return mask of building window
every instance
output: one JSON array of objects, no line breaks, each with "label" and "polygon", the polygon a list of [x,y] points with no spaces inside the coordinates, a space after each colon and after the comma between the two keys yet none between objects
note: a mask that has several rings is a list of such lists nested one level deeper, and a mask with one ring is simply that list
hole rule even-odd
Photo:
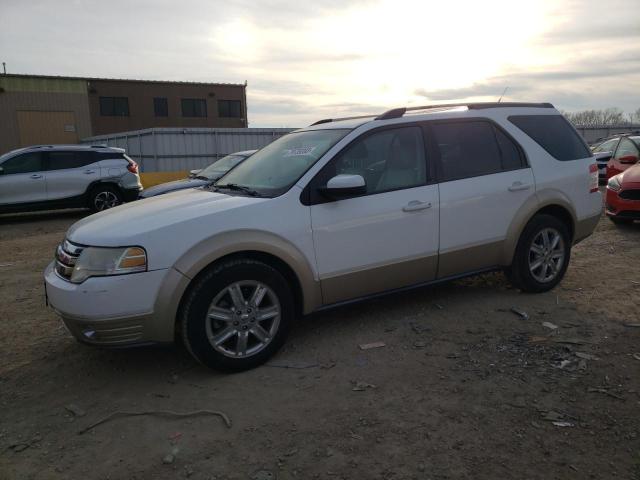
[{"label": "building window", "polygon": [[100,114],[103,116],[129,116],[129,106],[127,97],[99,97],[100,109]]},{"label": "building window", "polygon": [[241,118],[242,114],[241,101],[239,100],[218,100],[218,109],[219,117]]},{"label": "building window", "polygon": [[163,97],[156,97],[153,99],[154,107],[154,112],[156,117],[168,117],[168,103],[167,98]]},{"label": "building window", "polygon": [[182,117],[207,117],[207,107],[205,99],[182,99]]}]

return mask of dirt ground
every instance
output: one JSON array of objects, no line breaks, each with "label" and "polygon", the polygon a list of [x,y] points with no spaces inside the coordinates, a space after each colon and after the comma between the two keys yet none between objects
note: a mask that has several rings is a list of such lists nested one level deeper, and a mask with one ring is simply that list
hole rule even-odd
[{"label": "dirt ground", "polygon": [[[620,228],[603,218],[594,235],[575,247],[566,278],[552,293],[525,295],[509,287],[502,274],[497,273],[395,295],[307,317],[299,322],[285,347],[269,365],[242,374],[222,375],[196,364],[181,347],[105,350],[79,345],[66,333],[56,315],[44,306],[42,272],[68,227],[86,212],[0,216],[0,479],[372,479],[640,479],[640,328],[632,325],[640,323],[640,224]],[[232,422],[229,429],[218,416],[182,417],[143,416],[116,418],[79,435],[81,430],[116,411],[158,411],[184,412],[211,410],[224,412]],[[380,341],[387,346],[364,351],[358,345]],[[529,315],[528,320],[511,311],[512,307]]]}]

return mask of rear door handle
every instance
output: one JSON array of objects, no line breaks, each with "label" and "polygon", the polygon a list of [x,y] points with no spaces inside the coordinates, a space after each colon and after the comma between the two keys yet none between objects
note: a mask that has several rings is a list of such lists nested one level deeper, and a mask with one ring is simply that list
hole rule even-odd
[{"label": "rear door handle", "polygon": [[84,173],[87,174],[91,174],[95,173],[95,170],[85,170]]},{"label": "rear door handle", "polygon": [[32,174],[30,178],[34,179],[38,179],[42,178],[42,175],[38,174]]},{"label": "rear door handle", "polygon": [[515,181],[508,189],[509,191],[513,192],[525,190],[528,190],[531,186],[530,184],[526,184],[519,181]]},{"label": "rear door handle", "polygon": [[418,211],[431,208],[432,206],[431,202],[422,202],[415,200],[410,202],[405,206],[401,209],[405,212],[411,212]]}]

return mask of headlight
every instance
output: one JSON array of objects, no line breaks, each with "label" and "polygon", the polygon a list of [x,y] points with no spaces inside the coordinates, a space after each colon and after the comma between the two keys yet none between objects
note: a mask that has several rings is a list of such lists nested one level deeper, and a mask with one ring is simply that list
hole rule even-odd
[{"label": "headlight", "polygon": [[74,283],[80,283],[90,277],[98,276],[119,275],[145,271],[147,270],[147,259],[145,250],[140,247],[108,248],[93,247],[85,247],[75,263],[70,279]]},{"label": "headlight", "polygon": [[621,190],[621,186],[619,181],[616,176],[612,177],[608,180],[607,188],[608,188],[613,191],[617,192]]}]

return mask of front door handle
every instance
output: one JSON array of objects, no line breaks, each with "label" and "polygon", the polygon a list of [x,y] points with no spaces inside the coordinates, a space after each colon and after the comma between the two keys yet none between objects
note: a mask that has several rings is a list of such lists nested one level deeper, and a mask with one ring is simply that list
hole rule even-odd
[{"label": "front door handle", "polygon": [[32,174],[30,178],[34,179],[38,179],[42,178],[42,175],[38,174]]},{"label": "front door handle", "polygon": [[431,208],[432,206],[431,202],[422,202],[415,200],[410,202],[405,206],[401,209],[405,212],[411,212],[418,211]]},{"label": "front door handle", "polygon": [[514,192],[518,191],[527,190],[531,187],[531,185],[519,181],[515,181],[508,189],[509,191]]},{"label": "front door handle", "polygon": [[95,170],[85,170],[84,173],[87,174],[91,174],[95,173]]}]

